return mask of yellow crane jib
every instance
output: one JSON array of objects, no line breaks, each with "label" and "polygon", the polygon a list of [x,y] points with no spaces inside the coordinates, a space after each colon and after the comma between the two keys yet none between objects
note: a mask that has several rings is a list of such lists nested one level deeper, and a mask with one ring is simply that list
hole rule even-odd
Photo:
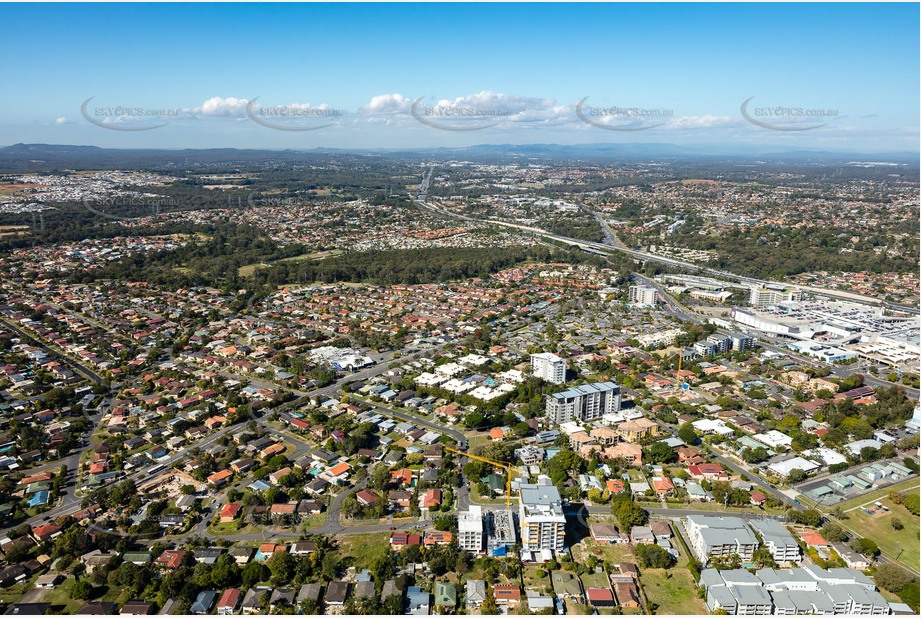
[{"label": "yellow crane jib", "polygon": [[506,509],[510,509],[511,493],[511,484],[512,474],[518,472],[517,468],[508,463],[494,461],[480,456],[474,455],[445,445],[444,449],[462,456],[489,464],[496,468],[503,470],[506,475]]}]

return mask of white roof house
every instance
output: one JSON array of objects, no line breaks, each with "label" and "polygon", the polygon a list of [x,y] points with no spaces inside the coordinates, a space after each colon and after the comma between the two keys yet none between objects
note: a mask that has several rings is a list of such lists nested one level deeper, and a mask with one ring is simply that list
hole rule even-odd
[{"label": "white roof house", "polygon": [[793,440],[791,437],[776,430],[771,430],[767,432],[753,435],[754,439],[771,448],[783,447],[787,448],[792,444]]},{"label": "white roof house", "polygon": [[771,464],[767,467],[772,471],[784,477],[788,476],[792,470],[797,469],[807,473],[817,470],[820,466],[816,463],[801,457],[794,457],[788,460]]}]

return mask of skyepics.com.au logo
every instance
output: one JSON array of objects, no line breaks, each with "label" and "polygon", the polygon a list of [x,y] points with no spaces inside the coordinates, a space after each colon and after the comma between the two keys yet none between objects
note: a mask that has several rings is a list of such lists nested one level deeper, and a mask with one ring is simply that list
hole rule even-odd
[{"label": "skyepics.com.au logo", "polygon": [[264,106],[257,104],[258,96],[247,103],[246,114],[249,119],[261,126],[275,130],[296,132],[313,131],[332,126],[346,114],[344,110],[332,108],[326,105],[314,106],[307,104],[300,104],[273,106]]},{"label": "skyepics.com.au logo", "polygon": [[[293,207],[303,205],[307,203],[305,200],[296,196],[275,194],[265,194],[259,191],[252,191],[246,197],[245,202],[250,208],[271,207]],[[242,200],[238,199],[235,201],[229,201],[229,205],[241,205]]]},{"label": "skyepics.com.au logo", "polygon": [[440,101],[432,105],[423,103],[423,97],[414,101],[411,107],[411,114],[415,120],[426,126],[440,130],[461,132],[482,130],[497,126],[500,119],[510,117],[510,112],[507,108],[472,105],[459,102]]},{"label": "skyepics.com.au logo", "polygon": [[165,211],[173,210],[179,207],[181,203],[178,198],[166,196],[139,195],[124,195],[89,198],[84,198],[82,202],[85,208],[94,214],[111,220],[127,221],[143,217],[158,215]]},{"label": "skyepics.com.au logo", "polygon": [[81,107],[81,115],[90,123],[109,130],[133,132],[153,130],[164,126],[181,115],[181,109],[149,108],[141,106],[123,105],[90,105],[95,97],[90,97],[84,101]]},{"label": "skyepics.com.au logo", "polygon": [[741,104],[741,114],[747,121],[756,126],[770,130],[792,132],[814,130],[828,125],[831,121],[841,117],[837,109],[813,108],[798,106],[778,105],[756,106],[751,103],[755,97],[751,96]]},{"label": "skyepics.com.au logo", "polygon": [[629,132],[653,129],[665,125],[674,114],[671,109],[657,108],[646,108],[631,106],[592,106],[585,104],[590,97],[584,97],[575,106],[576,114],[582,121],[591,126],[607,130]]}]

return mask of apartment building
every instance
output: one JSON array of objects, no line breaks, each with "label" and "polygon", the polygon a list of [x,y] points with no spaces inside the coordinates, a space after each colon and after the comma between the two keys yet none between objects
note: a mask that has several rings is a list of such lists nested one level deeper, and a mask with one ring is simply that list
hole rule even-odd
[{"label": "apartment building", "polygon": [[457,542],[459,547],[464,550],[476,553],[482,553],[484,545],[484,526],[482,508],[477,505],[470,505],[469,510],[458,512],[458,527]]},{"label": "apartment building", "polygon": [[743,561],[750,561],[759,545],[758,540],[742,519],[738,517],[728,517],[689,515],[685,520],[685,527],[693,550],[696,556],[705,565],[711,557],[718,557],[734,554],[738,554]]},{"label": "apartment building", "polygon": [[801,550],[796,540],[782,523],[772,519],[751,521],[747,524],[761,537],[766,547],[771,551],[773,559],[779,564],[785,562],[799,562],[802,558]]},{"label": "apartment building", "polygon": [[564,359],[552,353],[539,353],[530,355],[531,367],[533,375],[553,384],[561,384],[565,383],[566,377],[567,363]]},{"label": "apartment building", "polygon": [[566,519],[562,507],[562,501],[559,491],[547,477],[540,477],[536,484],[527,483],[520,486],[519,501],[519,514],[521,529],[521,539],[523,550],[530,551],[548,549],[558,553],[564,549]]},{"label": "apartment building", "polygon": [[701,574],[700,585],[706,588],[706,603],[711,612],[721,609],[732,615],[887,615],[893,610],[877,590],[873,582],[861,572],[850,569],[824,569],[811,565],[801,568],[781,570],[773,569],[760,569],[753,574],[744,569],[724,570],[705,569]]},{"label": "apartment building", "polygon": [[802,295],[800,290],[787,288],[777,285],[769,285],[767,286],[754,286],[751,288],[750,305],[756,308],[763,308],[773,306],[785,302],[801,301]]},{"label": "apartment building", "polygon": [[621,391],[620,386],[612,382],[604,382],[577,386],[558,393],[546,396],[546,417],[553,423],[560,424],[576,420],[591,421],[600,418],[605,414],[619,411],[621,406]]},{"label": "apartment building", "polygon": [[628,304],[632,305],[649,306],[655,306],[658,300],[658,293],[655,287],[645,286],[633,285],[628,287]]}]

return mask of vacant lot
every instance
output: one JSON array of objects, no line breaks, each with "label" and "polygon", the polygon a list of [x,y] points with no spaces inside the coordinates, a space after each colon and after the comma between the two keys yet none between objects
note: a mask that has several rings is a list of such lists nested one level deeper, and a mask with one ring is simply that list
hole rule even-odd
[{"label": "vacant lot", "polygon": [[708,614],[704,600],[697,597],[697,585],[691,573],[688,569],[689,558],[684,552],[680,542],[676,540],[674,545],[679,548],[681,555],[676,565],[670,569],[641,569],[640,582],[649,602],[657,606],[656,614]]},{"label": "vacant lot", "polygon": [[589,555],[592,555],[599,559],[611,564],[617,564],[623,562],[636,563],[632,547],[628,544],[619,544],[613,545],[598,543],[591,540],[591,538],[585,538],[578,544],[571,548],[573,559],[577,562],[584,562]]},{"label": "vacant lot", "polygon": [[[525,588],[535,589],[548,594],[552,594],[552,584],[548,572],[544,569],[538,566],[528,566],[523,571],[523,580]],[[543,578],[538,574],[543,572]]]},{"label": "vacant lot", "polygon": [[352,564],[359,570],[370,566],[371,562],[377,558],[386,556],[389,552],[389,533],[373,533],[358,535],[344,535],[336,538],[339,545],[338,555],[347,555],[353,558]]},{"label": "vacant lot", "polygon": [[[839,523],[857,533],[876,542],[885,556],[892,559],[898,555],[898,561],[916,572],[921,556],[919,549],[919,518],[913,515],[903,506],[897,505],[886,497],[879,501],[889,509],[888,513],[874,516],[868,514],[861,508],[847,512],[849,518]],[[895,519],[900,520],[904,526],[902,530],[895,531],[890,523]]]},{"label": "vacant lot", "polygon": [[703,599],[697,597],[697,588],[692,575],[687,569],[685,560],[680,561],[678,565],[670,569],[643,569],[641,576],[641,583],[649,601],[657,606],[654,613],[659,614],[679,615],[684,614],[708,614],[707,609]]}]

